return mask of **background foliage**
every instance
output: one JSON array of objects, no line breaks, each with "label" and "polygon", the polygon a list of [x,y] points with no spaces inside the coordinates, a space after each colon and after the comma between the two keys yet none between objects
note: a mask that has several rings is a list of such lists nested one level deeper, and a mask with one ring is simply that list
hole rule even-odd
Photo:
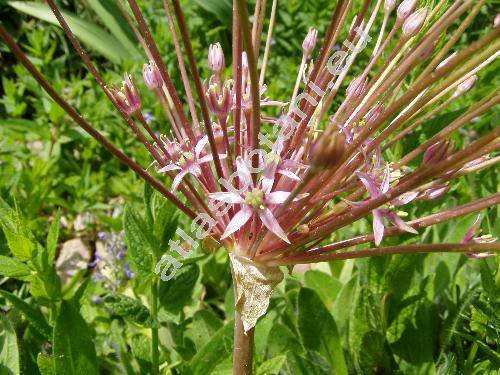
[{"label": "background foliage", "polygon": [[[0,128],[0,245],[0,374],[149,373],[152,361],[151,328],[159,329],[159,357],[163,373],[202,374],[230,374],[232,342],[233,294],[226,252],[199,248],[172,281],[158,285],[159,307],[156,315],[151,310],[151,287],[158,283],[151,270],[156,260],[169,250],[167,244],[177,227],[190,225],[171,206],[147,188],[139,180],[73,124],[14,59],[4,44],[0,44],[1,57]],[[272,298],[269,313],[256,325],[256,374],[407,373],[415,374],[494,373],[500,368],[499,264],[496,257],[474,262],[456,254],[434,254],[425,256],[397,256],[321,264],[288,274]],[[43,2],[11,2],[0,0],[0,17],[36,65],[75,107],[119,146],[146,166],[150,157],[132,137],[71,48]],[[138,76],[143,60],[132,32],[109,0],[62,1],[60,5],[70,14],[79,37],[89,49],[107,81],[118,84],[125,70]],[[285,101],[289,98],[301,56],[300,44],[311,25],[323,32],[336,2],[289,0],[280,2],[269,70],[269,97]],[[230,63],[230,0],[187,0],[183,3],[201,70],[207,76],[207,45],[220,40]],[[447,198],[410,208],[409,216],[416,217],[499,191],[495,168],[457,180]],[[392,158],[405,153],[437,131],[492,87],[498,87],[498,64],[480,73],[478,88],[424,125],[421,130],[398,144]],[[122,239],[127,246],[126,259],[135,275],[131,278],[108,274],[114,283],[97,281],[91,264],[97,248],[105,246],[104,233],[120,233],[125,229]],[[160,0],[140,1],[177,86],[181,87],[176,61]],[[475,215],[420,232],[419,242],[460,242]],[[462,47],[474,40],[491,25],[498,3],[490,0],[460,42]],[[457,147],[499,124],[499,112],[491,111],[455,137]],[[166,121],[153,99],[142,100],[157,130],[164,130]],[[494,234],[500,232],[497,207],[484,214],[482,230]],[[370,230],[370,222],[360,222],[333,235],[337,239]],[[414,237],[402,236],[387,243],[418,241]],[[369,58],[369,47],[362,58]]]}]

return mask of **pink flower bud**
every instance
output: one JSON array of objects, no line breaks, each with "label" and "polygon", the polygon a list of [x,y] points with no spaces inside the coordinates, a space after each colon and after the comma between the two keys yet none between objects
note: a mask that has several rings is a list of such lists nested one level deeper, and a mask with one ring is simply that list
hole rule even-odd
[{"label": "pink flower bud", "polygon": [[418,0],[404,0],[399,6],[397,10],[397,16],[398,20],[404,20],[412,14],[412,13],[415,9],[418,3]]},{"label": "pink flower bud", "polygon": [[350,99],[356,99],[360,97],[364,92],[367,84],[367,79],[361,75],[353,79],[349,85],[346,91],[346,97]]},{"label": "pink flower bud", "polygon": [[346,143],[345,135],[341,132],[335,132],[331,135],[325,134],[313,145],[310,156],[310,165],[314,168],[330,168],[336,165],[342,157],[345,151]]},{"label": "pink flower bud", "polygon": [[310,28],[309,31],[302,44],[303,51],[304,55],[308,56],[311,54],[315,47],[317,42],[317,36],[318,32],[315,28]]},{"label": "pink flower bud", "polygon": [[378,102],[375,106],[371,108],[365,116],[366,123],[371,124],[372,124],[382,115],[384,111],[384,107],[382,102]]},{"label": "pink flower bud", "polygon": [[437,44],[437,40],[433,42],[421,53],[420,58],[424,61],[428,59],[433,53]]},{"label": "pink flower bud", "polygon": [[143,72],[143,78],[147,86],[151,90],[155,90],[163,86],[163,80],[160,72],[155,62],[150,60],[149,64],[144,64],[142,72]]},{"label": "pink flower bud", "polygon": [[500,14],[497,14],[494,20],[494,28],[496,28],[500,27]]},{"label": "pink flower bud", "polygon": [[436,143],[427,148],[424,154],[423,159],[424,164],[428,166],[433,166],[437,164],[446,159],[449,155],[451,147],[449,141],[445,140]]},{"label": "pink flower bud", "polygon": [[212,71],[216,73],[219,73],[224,69],[225,65],[225,60],[223,51],[221,46],[220,43],[216,43],[209,46],[208,60],[209,66]]},{"label": "pink flower bud", "polygon": [[248,62],[248,58],[246,52],[242,52],[242,68],[243,74],[246,74],[248,71],[248,66],[249,68]]},{"label": "pink flower bud", "polygon": [[477,76],[473,75],[458,85],[458,86],[454,94],[456,96],[460,95],[471,90],[474,86],[477,80]]},{"label": "pink flower bud", "polygon": [[138,90],[133,82],[132,78],[129,74],[125,74],[125,79],[122,84],[122,88],[120,90],[112,89],[111,92],[119,107],[124,111],[130,115],[137,114],[141,109],[141,98]]},{"label": "pink flower bud", "polygon": [[384,5],[384,9],[386,13],[390,13],[395,9],[396,5],[396,0],[385,0]]},{"label": "pink flower bud", "polygon": [[421,29],[424,23],[428,13],[428,8],[424,7],[413,13],[406,19],[403,25],[403,34],[408,37],[412,37],[416,35]]},{"label": "pink flower bud", "polygon": [[424,191],[419,198],[423,200],[435,200],[441,197],[450,190],[450,185],[444,184],[446,185],[442,185],[431,188]]}]

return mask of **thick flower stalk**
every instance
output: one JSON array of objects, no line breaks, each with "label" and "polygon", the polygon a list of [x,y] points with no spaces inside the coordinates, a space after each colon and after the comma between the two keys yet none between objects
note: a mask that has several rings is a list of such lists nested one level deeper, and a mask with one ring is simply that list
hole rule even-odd
[{"label": "thick flower stalk", "polygon": [[[396,160],[389,160],[388,154],[398,140],[414,132],[429,119],[480,84],[476,74],[497,58],[500,45],[498,19],[491,20],[491,30],[461,51],[454,46],[477,15],[485,0],[439,1],[433,9],[422,7],[418,0],[390,1],[365,1],[360,9],[354,9],[351,1],[338,0],[325,35],[311,27],[302,44],[302,59],[295,84],[291,83],[289,97],[269,98],[264,95],[266,70],[270,55],[277,0],[273,1],[262,66],[259,71],[260,42],[266,13],[265,3],[256,2],[254,25],[250,25],[246,0],[234,1],[233,32],[233,68],[228,70],[221,44],[209,46],[208,59],[211,75],[201,79],[183,13],[178,0],[164,3],[186,95],[177,92],[136,0],[127,0],[134,19],[125,14],[145,51],[143,78],[146,87],[155,93],[169,123],[154,131],[145,119],[137,77],[126,74],[121,90],[110,88],[73,34],[54,2],[47,0],[76,50],[133,133],[150,153],[155,168],[147,170],[119,151],[83,118],[52,88],[0,25],[0,34],[12,51],[38,81],[75,121],[199,225],[208,237],[230,253],[237,293],[237,317],[235,335],[234,373],[251,373],[251,342],[255,320],[265,312],[270,292],[281,279],[278,266],[389,254],[450,251],[463,252],[472,257],[491,255],[500,249],[496,239],[480,240],[473,235],[476,225],[460,244],[419,244],[420,229],[498,205],[500,196],[496,194],[422,218],[407,217],[400,207],[418,205],[422,200],[438,200],[450,190],[450,181],[497,164],[500,130],[496,128],[458,149],[451,146],[450,138],[476,118],[485,114],[499,104],[500,97],[496,91],[488,93],[416,149]],[[373,221],[373,232],[328,243],[332,233],[359,220]],[[384,238],[411,232],[415,244],[384,247]],[[266,107],[283,108],[281,116],[276,117]],[[358,250],[354,246],[373,242],[374,248]],[[380,30],[374,28],[377,16],[383,20]],[[185,96],[190,112],[185,112],[181,100]],[[343,31],[347,31],[347,40],[338,40]],[[423,158],[421,164],[409,163],[419,157]],[[364,54],[369,57],[366,63],[359,62]]]}]

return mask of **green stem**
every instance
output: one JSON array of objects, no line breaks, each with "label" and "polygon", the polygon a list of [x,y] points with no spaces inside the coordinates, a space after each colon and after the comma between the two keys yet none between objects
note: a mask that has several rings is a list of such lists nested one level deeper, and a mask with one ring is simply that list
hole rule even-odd
[{"label": "green stem", "polygon": [[156,279],[152,281],[151,290],[151,313],[153,320],[153,327],[151,328],[152,346],[152,368],[153,366],[152,374],[159,374],[159,357],[158,334],[157,320],[158,298],[158,283]]}]

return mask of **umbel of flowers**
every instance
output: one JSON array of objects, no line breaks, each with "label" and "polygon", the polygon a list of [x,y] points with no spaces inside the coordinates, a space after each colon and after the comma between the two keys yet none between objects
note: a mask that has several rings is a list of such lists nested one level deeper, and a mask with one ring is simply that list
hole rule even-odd
[{"label": "umbel of flowers", "polygon": [[[311,27],[302,45],[302,60],[285,103],[266,96],[267,66],[271,55],[277,0],[273,0],[268,23],[266,0],[256,0],[252,25],[246,0],[238,0],[233,3],[232,67],[228,67],[220,44],[212,44],[207,51],[211,76],[200,77],[182,10],[178,0],[163,1],[183,83],[182,95],[174,86],[161,53],[135,0],[128,0],[129,10],[116,1],[144,49],[145,59],[142,78],[147,88],[155,93],[168,121],[153,129],[143,114],[144,102],[137,84],[140,78],[126,74],[122,87],[114,88],[106,82],[75,37],[53,0],[47,1],[79,55],[132,132],[151,154],[153,169],[139,165],[119,150],[62,98],[34,67],[1,25],[0,33],[7,45],[49,94],[79,125],[192,219],[208,237],[229,252],[236,289],[234,374],[251,374],[253,328],[258,317],[265,313],[270,293],[283,276],[278,266],[399,253],[462,252],[473,258],[493,255],[500,247],[495,239],[474,236],[478,223],[471,229],[462,243],[434,244],[419,243],[419,233],[424,228],[497,205],[500,199],[499,193],[422,217],[406,217],[405,206],[440,198],[448,192],[452,180],[495,165],[498,160],[500,129],[496,128],[458,149],[449,141],[459,130],[497,105],[500,97],[494,89],[451,122],[442,124],[439,131],[400,159],[389,161],[387,156],[398,140],[417,131],[419,127],[478,84],[476,74],[496,60],[500,46],[498,22],[492,22],[485,35],[460,51],[454,46],[480,11],[485,0],[438,1],[432,10],[423,6],[416,0],[365,0],[358,10],[350,0],[338,0],[324,35]],[[328,244],[332,233],[361,219],[373,222],[373,231]],[[384,238],[411,232],[415,239],[412,245],[384,246]],[[373,247],[356,250],[355,246],[371,243]],[[262,43],[264,25],[267,29],[266,42]]]}]

